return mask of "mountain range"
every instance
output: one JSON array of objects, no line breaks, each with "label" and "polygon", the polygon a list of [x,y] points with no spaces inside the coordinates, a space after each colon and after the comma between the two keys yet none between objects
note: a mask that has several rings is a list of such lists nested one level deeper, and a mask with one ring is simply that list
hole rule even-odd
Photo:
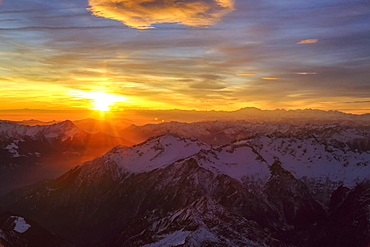
[{"label": "mountain range", "polygon": [[[340,246],[369,247],[370,240],[370,127],[367,115],[354,115],[333,111],[304,110],[288,111],[283,110],[265,111],[254,108],[248,108],[233,112],[187,112],[181,116],[190,120],[195,117],[213,121],[193,122],[167,122],[138,126],[127,120],[110,122],[92,119],[59,122],[23,121],[0,121],[0,193],[8,192],[15,188],[19,188],[0,197],[0,246],[179,246]],[[154,119],[175,119],[177,110],[171,111],[148,111],[147,116]]]},{"label": "mountain range", "polygon": [[[32,220],[51,232],[70,240],[77,246],[316,246],[344,246],[367,247],[370,242],[370,156],[367,130],[339,125],[328,125],[282,126],[262,124],[255,127],[262,133],[251,131],[252,135],[224,145],[211,145],[196,139],[175,134],[168,134],[152,137],[142,143],[128,147],[120,145],[99,157],[77,166],[55,179],[41,182],[19,189],[0,198],[0,211]],[[268,131],[269,127],[274,126],[275,131]]]},{"label": "mountain range", "polygon": [[[176,109],[170,110],[149,110],[127,109],[109,114],[109,121],[108,125],[126,126],[132,124],[141,126],[147,124],[155,124],[163,122],[182,122],[187,123],[209,121],[237,121],[242,120],[252,122],[284,123],[295,125],[300,125],[309,123],[317,125],[338,123],[350,126],[369,126],[370,118],[370,114],[353,114],[336,111],[331,110],[327,111],[315,109],[305,109],[287,110],[283,109],[269,110],[264,110],[253,107],[246,107],[233,111],[218,111],[180,110]],[[72,119],[77,121],[94,118],[98,119],[102,119],[97,112],[72,110],[68,111],[42,110],[32,109],[22,109],[18,110],[0,110],[0,115],[2,119],[22,119],[22,121],[16,121],[20,124],[31,125],[40,125],[56,123],[68,116]],[[35,114],[42,119],[47,119],[46,122],[33,119],[23,120],[29,118],[34,118]],[[102,122],[94,120],[98,126]],[[75,121],[75,125],[82,126]],[[49,119],[58,119],[52,121]]]},{"label": "mountain range", "polygon": [[370,150],[370,125],[366,126],[356,127],[346,125],[338,123],[321,125],[311,124],[295,125],[282,123],[252,122],[241,120],[239,121],[210,121],[189,123],[177,122],[168,122],[157,124],[148,124],[141,126],[132,125],[121,130],[118,136],[124,137],[134,142],[138,143],[142,142],[151,137],[171,133],[175,133],[179,135],[198,139],[210,145],[225,145],[235,140],[246,138],[256,135],[266,135],[277,134],[285,136],[294,136],[302,138],[309,137],[313,137],[325,141],[329,140],[347,143],[353,149],[360,149],[366,151]]}]

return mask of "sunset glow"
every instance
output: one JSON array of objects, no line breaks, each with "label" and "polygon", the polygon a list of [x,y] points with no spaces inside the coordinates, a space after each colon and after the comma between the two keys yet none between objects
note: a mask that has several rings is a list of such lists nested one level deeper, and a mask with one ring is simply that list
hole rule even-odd
[{"label": "sunset glow", "polygon": [[310,246],[363,247],[369,243],[370,221],[370,205],[370,116],[370,0],[254,0],[0,0],[0,246],[112,246]]},{"label": "sunset glow", "polygon": [[341,0],[334,2],[330,0],[318,1],[279,2],[268,0],[251,2],[240,0],[188,0],[180,1],[140,0],[118,1],[110,0],[68,1],[51,1],[46,7],[34,0],[2,1],[0,12],[0,110],[24,109],[113,111],[129,107],[133,109],[155,109],[214,110],[231,111],[246,107],[257,107],[263,109],[302,109],[314,107],[323,110],[337,110],[349,113],[370,113],[369,62],[369,28],[370,16],[366,1],[361,0],[352,2]]},{"label": "sunset glow", "polygon": [[[222,0],[200,1],[181,1],[181,3],[174,1],[161,1],[155,4],[155,1],[137,0],[115,1],[117,0],[89,0],[90,7],[88,10],[92,12],[94,15],[120,21],[128,26],[139,29],[155,28],[151,25],[158,23],[179,23],[190,26],[213,25],[218,21],[220,17],[233,10],[233,0]],[[138,16],[142,16],[142,18],[138,18]]]},{"label": "sunset glow", "polygon": [[102,92],[91,92],[83,91],[71,90],[71,91],[80,95],[85,98],[90,99],[92,100],[91,105],[91,109],[93,110],[104,111],[108,111],[118,103],[127,102],[127,98],[110,93]]}]

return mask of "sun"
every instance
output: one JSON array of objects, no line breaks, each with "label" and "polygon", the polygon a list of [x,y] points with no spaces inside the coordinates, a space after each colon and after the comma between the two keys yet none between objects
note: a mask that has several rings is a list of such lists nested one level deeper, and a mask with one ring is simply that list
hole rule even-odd
[{"label": "sun", "polygon": [[93,110],[104,111],[108,111],[118,103],[125,102],[129,102],[126,97],[120,96],[112,93],[102,92],[95,92],[76,90],[70,90],[74,93],[76,93],[82,97],[91,100],[91,109]]},{"label": "sun", "polygon": [[122,96],[118,96],[110,93],[99,92],[95,92],[97,93],[94,93],[93,102],[92,104],[94,108],[92,109],[102,111],[107,111],[116,103],[122,102],[124,98]]}]

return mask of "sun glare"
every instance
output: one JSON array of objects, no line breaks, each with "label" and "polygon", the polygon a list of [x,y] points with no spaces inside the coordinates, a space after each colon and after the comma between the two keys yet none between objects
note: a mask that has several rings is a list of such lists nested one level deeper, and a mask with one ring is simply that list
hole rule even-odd
[{"label": "sun glare", "polygon": [[121,96],[110,93],[102,92],[91,92],[85,91],[73,90],[73,92],[77,93],[83,97],[92,100],[91,105],[92,103],[91,109],[96,110],[103,111],[107,111],[111,109],[115,104],[122,102],[128,102],[126,97]]},{"label": "sun glare", "polygon": [[100,92],[96,92],[98,93],[94,93],[94,99],[93,97],[94,102],[92,103],[94,107],[93,109],[95,110],[104,111],[108,111],[111,107],[113,105],[116,103],[121,102],[123,101],[123,97],[108,93]]}]

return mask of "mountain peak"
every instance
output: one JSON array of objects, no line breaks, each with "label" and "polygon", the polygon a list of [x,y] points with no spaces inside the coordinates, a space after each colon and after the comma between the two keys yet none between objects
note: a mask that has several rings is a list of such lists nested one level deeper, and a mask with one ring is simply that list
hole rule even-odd
[{"label": "mountain peak", "polygon": [[70,120],[66,120],[64,121],[50,125],[45,125],[47,126],[59,128],[66,130],[64,129],[68,129],[79,128]]},{"label": "mountain peak", "polygon": [[279,159],[276,158],[274,162],[269,168],[272,175],[273,176],[282,176],[287,177],[285,176],[292,177],[294,176],[288,171],[286,170],[282,167],[282,164]]},{"label": "mountain peak", "polygon": [[182,143],[185,145],[191,145],[192,142],[194,145],[203,146],[208,146],[208,145],[194,138],[186,137],[173,133],[168,133],[166,134],[160,135],[148,138],[147,140],[141,143],[134,146],[134,147],[145,146],[149,146],[154,145],[153,149],[154,148],[159,148],[160,145],[164,148],[168,146],[174,145],[176,143]]},{"label": "mountain peak", "polygon": [[67,119],[67,120],[57,123],[56,125],[69,126],[75,126],[75,125],[72,121]]},{"label": "mountain peak", "polygon": [[156,169],[165,167],[181,159],[183,159],[193,155],[204,149],[206,150],[211,148],[209,146],[197,140],[178,136],[175,134],[167,134],[161,136],[153,137],[142,143],[131,147],[118,146],[113,149],[104,156],[107,160],[116,162],[115,163],[120,167],[127,171],[137,173],[150,171]]}]

